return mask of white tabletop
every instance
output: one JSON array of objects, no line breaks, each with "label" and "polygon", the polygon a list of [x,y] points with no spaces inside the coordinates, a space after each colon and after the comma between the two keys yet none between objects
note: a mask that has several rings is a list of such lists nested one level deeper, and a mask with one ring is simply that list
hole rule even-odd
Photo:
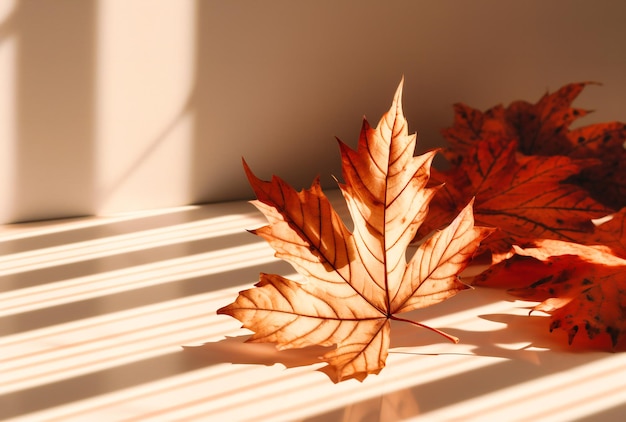
[{"label": "white tabletop", "polygon": [[260,271],[294,276],[292,267],[273,258],[273,252],[261,239],[244,231],[265,224],[261,215],[247,202],[232,203],[159,210],[106,217],[95,217],[8,226],[0,228],[0,420],[46,421],[196,420],[203,421],[384,421],[405,420],[522,421],[621,420],[626,413],[626,354],[571,350],[560,333],[549,334],[546,315],[527,316],[530,302],[517,301],[498,290],[478,289],[466,291],[437,306],[401,315],[434,326],[461,338],[457,346],[427,330],[394,321],[387,368],[361,382],[351,380],[334,385],[317,361],[321,348],[277,352],[272,345],[243,343],[249,334],[237,320],[214,312],[235,299],[237,292],[256,283]]}]

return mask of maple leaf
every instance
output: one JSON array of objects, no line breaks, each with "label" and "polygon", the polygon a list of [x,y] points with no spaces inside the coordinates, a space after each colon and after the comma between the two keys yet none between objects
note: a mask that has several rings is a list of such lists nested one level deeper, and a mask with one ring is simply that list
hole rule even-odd
[{"label": "maple leaf", "polygon": [[447,171],[433,171],[432,179],[437,183],[446,183],[431,204],[431,212],[418,233],[422,235],[447,223],[470,198],[475,197],[474,213],[477,224],[499,228],[499,231],[483,242],[482,248],[491,250],[494,263],[509,255],[510,247],[520,239],[537,238],[548,238],[581,242],[589,237],[595,228],[591,219],[607,216],[612,210],[589,198],[585,189],[562,182],[577,172],[587,163],[561,156],[546,157],[536,156],[524,156],[516,152],[517,143],[494,133],[477,142],[466,154],[460,164]]},{"label": "maple leaf", "polygon": [[468,263],[480,242],[492,229],[474,227],[471,202],[467,205],[449,226],[425,240],[407,263],[407,248],[428,212],[428,205],[437,189],[427,187],[434,152],[414,157],[416,135],[408,135],[408,127],[401,108],[402,82],[395,95],[391,108],[374,129],[364,120],[356,151],[339,141],[345,183],[339,185],[354,223],[353,232],[349,231],[322,191],[318,179],[307,189],[298,192],[275,175],[271,181],[262,181],[255,176],[244,162],[247,175],[257,197],[253,203],[268,219],[269,225],[253,231],[269,242],[278,257],[290,262],[305,279],[299,283],[274,274],[262,274],[255,287],[241,292],[233,303],[216,311],[234,317],[255,333],[248,341],[276,343],[279,349],[298,348],[316,345],[336,347],[321,358],[335,371],[334,382],[352,378],[362,380],[369,374],[376,374],[384,367],[388,351],[391,319],[405,321],[434,330],[452,340],[456,339],[436,329],[394,315],[436,304],[467,288],[456,276]]},{"label": "maple leaf", "polygon": [[494,138],[504,139],[515,141],[515,134],[511,127],[506,124],[505,109],[499,105],[487,110],[484,113],[465,104],[458,103],[453,105],[454,113],[454,120],[452,126],[441,131],[442,134],[451,146],[443,150],[443,154],[449,162],[455,166],[462,163],[466,155],[482,140]]},{"label": "maple leaf", "polygon": [[506,108],[499,105],[487,110],[483,113],[464,104],[456,104],[453,126],[441,131],[452,147],[443,153],[455,165],[461,163],[463,158],[476,143],[491,136],[497,136],[517,141],[518,150],[525,155],[541,155],[545,156],[564,155],[573,158],[594,158],[599,161],[588,161],[586,166],[580,170],[579,174],[570,176],[569,181],[587,189],[596,200],[614,209],[619,209],[626,206],[626,152],[624,144],[626,140],[626,124],[619,122],[608,122],[570,129],[572,123],[589,113],[589,111],[571,107],[572,103],[589,82],[567,84],[552,94],[546,93],[535,105],[522,100],[513,102]]},{"label": "maple leaf", "polygon": [[[573,343],[575,337],[581,332],[586,332],[589,343],[606,348],[610,339],[610,347],[615,348],[624,339],[626,332],[626,260],[607,252],[603,246],[587,246],[569,242],[545,239],[530,242],[521,247],[515,247],[516,255],[508,260],[497,264],[475,278],[474,284],[478,286],[509,288],[509,292],[516,296],[529,300],[542,301],[531,311],[542,311],[551,315],[550,331],[560,329],[567,333],[569,345]],[[626,239],[622,230],[622,239]]]}]

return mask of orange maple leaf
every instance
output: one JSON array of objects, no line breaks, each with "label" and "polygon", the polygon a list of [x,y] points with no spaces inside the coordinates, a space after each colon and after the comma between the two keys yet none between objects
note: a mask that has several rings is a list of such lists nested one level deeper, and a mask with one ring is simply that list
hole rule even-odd
[{"label": "orange maple leaf", "polygon": [[[588,246],[555,240],[537,240],[528,243],[521,247],[515,247],[516,255],[506,261],[494,266],[475,278],[474,284],[478,286],[508,288],[513,295],[529,300],[542,301],[531,310],[545,312],[551,315],[550,331],[560,329],[566,331],[571,345],[579,332],[586,332],[589,343],[606,348],[610,339],[610,347],[615,348],[622,345],[626,332],[626,260],[606,251],[605,246]],[[622,230],[622,238],[626,239]]]},{"label": "orange maple leaf", "polygon": [[587,189],[593,198],[615,210],[626,206],[626,151],[624,145],[626,138],[626,124],[619,122],[610,122],[569,129],[573,122],[589,113],[589,111],[571,107],[572,103],[589,82],[568,84],[551,94],[545,94],[535,105],[524,101],[515,101],[506,108],[499,105],[484,112],[474,109],[464,104],[456,104],[453,126],[441,131],[452,147],[443,153],[454,164],[459,164],[472,147],[479,141],[494,135],[517,141],[518,150],[525,155],[540,155],[545,156],[564,155],[573,158],[594,158],[599,161],[588,161],[577,175],[572,175],[569,181]]},{"label": "orange maple leaf", "polygon": [[[255,333],[248,341],[277,343],[278,349],[299,348],[314,345],[337,346],[322,357],[335,372],[335,382],[350,378],[362,380],[369,374],[378,373],[385,365],[390,339],[390,318],[425,326],[394,315],[441,302],[468,287],[459,281],[457,275],[468,263],[481,241],[492,230],[474,226],[471,203],[465,207],[449,226],[425,240],[407,263],[406,250],[428,212],[428,205],[437,189],[427,187],[434,151],[414,158],[416,135],[410,135],[401,107],[401,83],[391,106],[374,130],[364,121],[356,152],[340,141],[344,184],[339,184],[354,223],[354,230],[350,233],[315,180],[311,188],[297,192],[278,177],[263,181],[254,176],[244,162],[248,177],[258,199],[253,202],[267,217],[269,225],[253,231],[268,241],[276,251],[276,256],[290,262],[306,281],[297,282],[272,274],[262,274],[256,287],[241,292],[233,303],[216,311],[234,317]],[[427,327],[453,340],[457,339],[433,328]]]},{"label": "orange maple leaf", "polygon": [[590,198],[585,190],[573,185],[562,182],[572,175],[578,173],[584,162],[561,156],[548,157],[524,156],[516,152],[517,143],[493,133],[468,150],[460,164],[447,171],[440,172],[433,170],[432,179],[437,183],[446,183],[431,203],[431,212],[418,233],[422,235],[447,223],[470,198],[475,197],[474,213],[477,224],[499,228],[498,232],[484,242],[482,247],[492,251],[494,263],[509,255],[510,247],[520,239],[537,238],[548,238],[581,242],[593,232],[594,226],[591,219],[605,216],[612,211]]}]

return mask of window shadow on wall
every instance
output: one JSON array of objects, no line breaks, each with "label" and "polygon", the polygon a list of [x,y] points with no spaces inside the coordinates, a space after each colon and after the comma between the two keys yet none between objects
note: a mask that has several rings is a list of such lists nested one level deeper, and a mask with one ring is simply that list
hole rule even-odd
[{"label": "window shadow on wall", "polygon": [[5,35],[15,37],[17,44],[15,82],[16,139],[14,165],[13,197],[9,204],[9,220],[24,221],[92,214],[94,210],[94,124],[96,0],[60,0],[49,2],[23,0],[18,2],[4,29]]}]

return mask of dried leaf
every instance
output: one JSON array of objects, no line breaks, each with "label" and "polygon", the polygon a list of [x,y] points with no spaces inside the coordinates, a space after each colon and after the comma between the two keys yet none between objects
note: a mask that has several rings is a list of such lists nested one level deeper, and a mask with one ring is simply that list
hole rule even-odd
[{"label": "dried leaf", "polygon": [[578,172],[585,163],[562,156],[545,157],[516,154],[517,144],[496,134],[476,143],[466,154],[460,164],[448,171],[442,172],[433,171],[433,179],[438,183],[446,184],[431,203],[431,212],[420,230],[421,235],[448,222],[470,198],[475,197],[474,212],[477,224],[487,226],[498,227],[499,231],[483,243],[483,248],[492,250],[495,263],[508,255],[511,246],[521,239],[536,238],[548,238],[581,242],[589,237],[595,227],[590,219],[603,217],[612,211],[590,198],[585,190],[573,185],[562,183],[565,179]]},{"label": "dried leaf", "polygon": [[525,155],[566,155],[565,151],[569,151],[571,144],[568,134],[570,125],[577,119],[586,115],[589,111],[570,107],[572,103],[589,82],[568,84],[551,94],[547,93],[536,103],[532,104],[525,101],[515,101],[507,109],[505,113],[505,123],[512,128],[512,133],[516,134],[519,141],[519,150]]},{"label": "dried leaf", "polygon": [[490,109],[483,113],[479,110],[470,107],[462,103],[458,103],[454,105],[454,121],[452,127],[441,130],[443,135],[451,146],[443,151],[443,155],[454,165],[459,165],[469,153],[482,140],[494,138],[510,141],[514,141],[515,135],[511,129],[506,123],[505,110],[502,106],[497,106]]},{"label": "dried leaf", "polygon": [[542,301],[532,310],[545,312],[551,315],[550,331],[560,329],[567,333],[571,345],[578,334],[584,332],[592,344],[614,348],[621,344],[626,336],[626,260],[606,252],[603,247],[587,246],[555,240],[536,240],[523,247],[516,247],[516,256],[491,268],[477,277],[474,284],[480,286],[508,288],[511,293],[527,300]]},{"label": "dried leaf", "polygon": [[571,107],[572,103],[589,82],[568,84],[552,94],[545,94],[537,103],[533,104],[523,101],[515,101],[508,107],[497,106],[483,112],[462,104],[455,105],[455,114],[453,127],[441,131],[452,147],[443,153],[454,164],[459,164],[472,147],[482,140],[494,136],[517,141],[518,149],[522,154],[547,156],[564,155],[573,158],[593,158],[599,161],[588,161],[586,166],[576,175],[572,175],[569,181],[587,189],[593,198],[611,208],[620,209],[626,205],[626,150],[624,145],[626,141],[626,124],[619,122],[600,123],[573,129],[569,129],[572,123],[589,113],[589,111]]},{"label": "dried leaf", "polygon": [[[394,315],[428,306],[449,298],[467,286],[459,282],[457,274],[466,266],[481,241],[492,230],[474,226],[471,202],[448,226],[423,242],[407,263],[406,255],[408,246],[427,214],[429,203],[437,189],[427,187],[434,152],[414,157],[416,135],[410,135],[401,107],[402,83],[396,93],[391,107],[374,130],[364,121],[356,152],[340,141],[344,182],[340,187],[354,223],[353,233],[348,230],[323,193],[317,179],[309,189],[298,192],[276,176],[269,181],[261,181],[245,166],[248,177],[257,197],[254,203],[267,217],[269,225],[253,231],[267,240],[276,251],[276,256],[289,262],[306,278],[304,282],[291,281],[278,275],[262,274],[256,287],[241,292],[235,302],[218,310],[218,314],[228,314],[242,321],[245,327],[255,332],[250,342],[275,342],[279,349],[299,348],[312,345],[337,346],[321,358],[336,372],[336,381],[352,378],[362,380],[369,374],[376,374],[384,367],[389,345],[390,318],[422,325]],[[433,328],[427,327],[450,338],[455,339]]]}]

